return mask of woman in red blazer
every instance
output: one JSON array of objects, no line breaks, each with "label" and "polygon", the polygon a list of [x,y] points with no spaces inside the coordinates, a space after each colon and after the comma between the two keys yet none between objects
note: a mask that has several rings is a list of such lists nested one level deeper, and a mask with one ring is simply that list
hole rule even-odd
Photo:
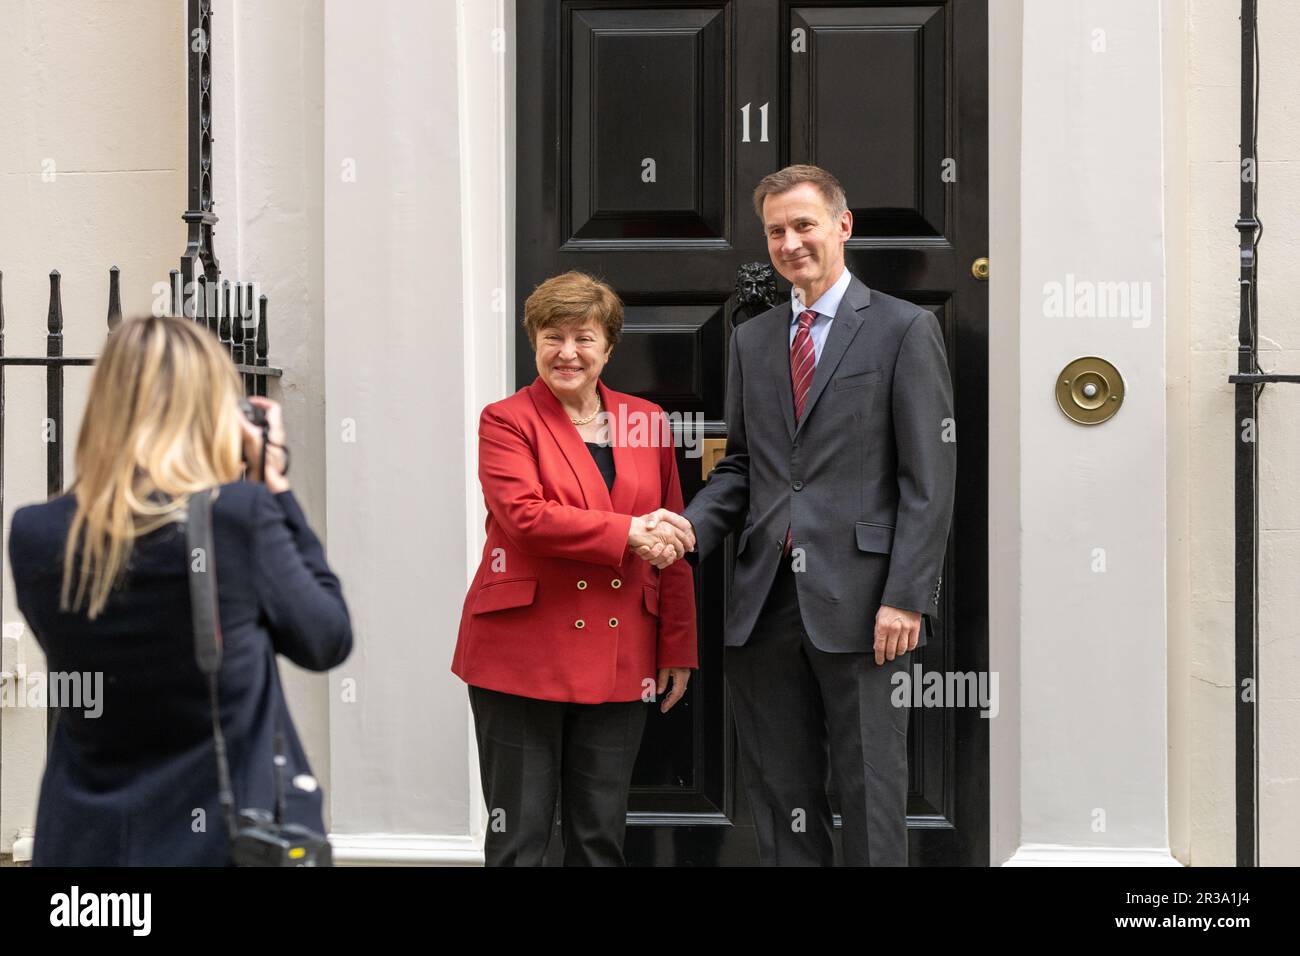
[{"label": "woman in red blazer", "polygon": [[547,851],[560,793],[565,865],[620,865],[631,776],[649,704],[671,688],[660,707],[665,712],[681,698],[697,659],[693,574],[687,562],[676,561],[694,544],[665,521],[651,532],[644,517],[662,507],[679,513],[683,505],[673,445],[658,405],[608,389],[598,379],[622,331],[622,305],[610,287],[584,274],[572,272],[542,282],[525,303],[525,326],[535,350],[538,377],[531,385],[483,409],[479,430],[479,476],[488,512],[484,553],[465,600],[452,668],[469,686],[488,816],[485,852],[487,865],[539,865]]}]

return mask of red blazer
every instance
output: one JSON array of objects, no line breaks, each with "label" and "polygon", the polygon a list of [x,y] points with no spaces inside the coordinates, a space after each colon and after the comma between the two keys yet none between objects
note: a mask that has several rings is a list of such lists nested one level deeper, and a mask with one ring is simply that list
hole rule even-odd
[{"label": "red blazer", "polygon": [[659,405],[598,385],[604,408],[610,415],[616,477],[611,494],[579,432],[545,382],[540,380],[483,410],[479,427],[479,476],[488,512],[483,556],[464,603],[452,670],[470,685],[538,699],[586,703],[638,700],[652,686],[660,667],[698,667],[693,574],[685,559],[660,572],[626,547],[632,517],[663,507],[680,512],[683,502],[671,438],[663,442]]}]

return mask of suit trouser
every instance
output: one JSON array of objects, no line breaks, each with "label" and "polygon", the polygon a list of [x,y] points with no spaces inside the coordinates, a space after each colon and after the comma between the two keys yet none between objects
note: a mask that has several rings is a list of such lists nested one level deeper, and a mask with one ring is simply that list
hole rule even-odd
[{"label": "suit trouser", "polygon": [[[873,653],[828,653],[813,646],[804,628],[798,601],[796,574],[784,558],[753,632],[745,646],[725,648],[725,668],[738,730],[741,762],[756,829],[761,863],[765,865],[833,865],[832,816],[826,793],[828,758],[841,808],[843,861],[847,865],[907,865],[906,797],[908,780],[907,741],[908,708],[891,705],[892,675],[911,667],[911,653],[876,666]],[[862,627],[872,629],[875,621],[864,621]]]},{"label": "suit trouser", "polygon": [[541,866],[552,836],[558,797],[561,815],[565,865],[624,865],[623,848],[630,783],[649,704],[640,701],[580,704],[541,700],[470,686],[469,693],[478,744],[482,789],[489,809],[484,858],[487,866]]}]

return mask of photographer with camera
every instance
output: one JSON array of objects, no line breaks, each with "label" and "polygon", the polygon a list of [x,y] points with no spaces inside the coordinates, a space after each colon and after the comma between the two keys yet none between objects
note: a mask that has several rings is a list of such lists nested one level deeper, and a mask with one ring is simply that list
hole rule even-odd
[{"label": "photographer with camera", "polygon": [[327,671],[346,660],[352,645],[351,623],[340,585],[289,486],[287,448],[279,405],[264,398],[249,398],[241,411],[242,387],[230,358],[210,332],[188,319],[150,317],[125,321],[111,335],[95,368],[76,450],[76,479],[66,495],[15,512],[8,545],[18,605],[47,657],[49,673],[103,673],[102,712],[97,716],[67,705],[57,711],[37,809],[34,865],[326,865],[331,861],[322,818],[322,797],[290,717],[277,668],[277,653],[312,671]]}]

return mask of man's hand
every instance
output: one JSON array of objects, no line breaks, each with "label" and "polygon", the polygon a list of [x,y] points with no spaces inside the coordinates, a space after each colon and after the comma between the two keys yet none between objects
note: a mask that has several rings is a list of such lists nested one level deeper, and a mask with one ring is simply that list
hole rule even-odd
[{"label": "man's hand", "polygon": [[634,517],[629,537],[629,546],[641,557],[660,569],[666,568],[689,551],[694,550],[695,538],[689,521],[679,515],[665,509],[660,509],[642,517]]},{"label": "man's hand", "polygon": [[886,659],[892,661],[898,656],[914,650],[919,640],[921,624],[921,613],[881,605],[875,618],[874,641],[875,664],[881,665]]},{"label": "man's hand", "polygon": [[688,519],[667,509],[661,508],[644,516],[648,529],[653,531],[665,524],[669,525],[676,529],[680,538],[686,544],[685,551],[695,551],[696,541],[693,527]]},{"label": "man's hand", "polygon": [[639,556],[661,570],[671,565],[694,545],[693,538],[687,540],[676,526],[665,521],[651,523],[649,515],[644,517],[633,517],[628,536],[628,547],[635,551]]}]

